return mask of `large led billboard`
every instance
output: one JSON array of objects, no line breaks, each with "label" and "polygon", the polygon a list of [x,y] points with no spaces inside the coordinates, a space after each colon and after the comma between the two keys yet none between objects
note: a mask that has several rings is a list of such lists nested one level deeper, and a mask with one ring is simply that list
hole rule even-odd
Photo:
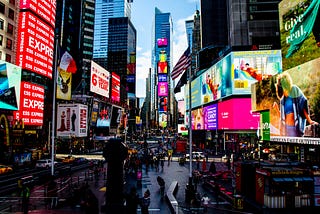
[{"label": "large led billboard", "polygon": [[0,60],[0,109],[17,110],[19,109],[20,95],[21,72],[21,68],[13,64],[5,62]]},{"label": "large led billboard", "polygon": [[157,45],[159,48],[163,47],[167,47],[168,43],[168,42],[167,38],[160,38],[158,39],[157,40]]},{"label": "large led billboard", "polygon": [[168,83],[166,82],[158,82],[158,96],[168,96]]},{"label": "large led billboard", "polygon": [[27,82],[21,82],[20,101],[20,105],[19,110],[14,112],[14,119],[18,120],[22,119],[23,120],[25,125],[36,126],[42,126],[43,124],[44,98],[44,87],[39,85]]},{"label": "large led billboard", "polygon": [[315,141],[319,141],[319,133],[314,131],[317,127],[316,123],[319,123],[320,119],[320,89],[319,85],[320,79],[320,58],[318,58],[274,76],[264,81],[254,84],[252,88],[253,98],[253,109],[258,111],[265,110],[269,110],[270,114],[270,140],[274,141],[289,142],[294,142],[305,143]]},{"label": "large led billboard", "polygon": [[109,97],[109,89],[110,73],[102,67],[93,61],[91,61],[91,78],[90,83],[91,81],[90,87],[90,91],[98,94],[104,97],[110,98]]},{"label": "large led billboard", "polygon": [[158,62],[158,73],[167,74],[168,64],[166,61],[164,62]]},{"label": "large led billboard", "polygon": [[213,104],[208,106],[203,107],[204,125],[204,129],[207,130],[217,130],[218,126],[218,106],[217,104]]},{"label": "large led billboard", "polygon": [[99,108],[97,120],[96,126],[99,127],[110,127],[111,123],[112,111],[112,105],[100,102],[99,104]]},{"label": "large led billboard", "polygon": [[159,97],[159,111],[160,111],[163,112],[161,111],[167,112],[168,98],[166,97]]},{"label": "large led billboard", "polygon": [[38,16],[34,15],[30,12],[19,12],[19,32],[17,42],[17,46],[16,61],[17,65],[25,69],[49,78],[52,78],[53,52],[54,46],[54,29],[50,26],[41,20]]},{"label": "large led billboard", "polygon": [[320,57],[320,11],[319,6],[320,2],[317,0],[282,0],[279,4],[279,19],[281,39],[281,46],[283,59],[283,70],[287,70],[294,67],[304,63]]},{"label": "large led billboard", "polygon": [[57,116],[57,136],[61,136],[69,137],[73,135],[76,137],[86,137],[87,135],[88,124],[87,123],[88,108],[86,105],[80,104],[60,104],[58,105]]},{"label": "large led billboard", "polygon": [[224,101],[218,103],[218,129],[222,129],[227,130],[225,129],[234,130],[246,130],[251,129],[255,130],[258,129],[260,121],[260,117],[259,113],[252,112],[251,107],[251,98],[235,98]]},{"label": "large led billboard", "polygon": [[114,101],[120,102],[120,76],[118,75],[114,72],[112,72],[112,78],[111,83],[112,81],[111,88],[111,99]]},{"label": "large led billboard", "polygon": [[20,3],[20,10],[29,9],[39,16],[44,20],[49,23],[52,27],[55,27],[55,23],[56,5],[56,0],[45,0],[47,1],[41,0],[21,0]]},{"label": "large led billboard", "polygon": [[191,115],[192,121],[191,120],[192,126],[192,130],[204,130],[204,118],[203,109],[202,107],[191,111]]}]

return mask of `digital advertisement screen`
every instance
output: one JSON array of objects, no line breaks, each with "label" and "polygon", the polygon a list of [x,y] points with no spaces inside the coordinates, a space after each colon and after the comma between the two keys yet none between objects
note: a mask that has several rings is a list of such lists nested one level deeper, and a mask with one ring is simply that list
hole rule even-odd
[{"label": "digital advertisement screen", "polygon": [[218,126],[218,106],[217,104],[213,104],[208,106],[203,107],[204,125],[204,129],[207,130],[216,130]]},{"label": "digital advertisement screen", "polygon": [[199,108],[195,110],[192,110],[191,112],[192,116],[191,114],[192,122],[191,120],[192,126],[192,130],[204,130],[205,126],[204,125],[204,115],[203,108]]},{"label": "digital advertisement screen", "polygon": [[167,112],[163,112],[159,111],[159,126],[163,128],[167,127],[167,123],[168,117]]},{"label": "digital advertisement screen", "polygon": [[229,100],[221,102],[218,103],[218,129],[228,129],[233,130],[233,129],[237,130],[246,129],[258,129],[260,121],[260,118],[259,113],[255,113],[251,111],[251,98],[234,98]]},{"label": "digital advertisement screen", "polygon": [[110,98],[109,97],[109,91],[110,77],[110,73],[102,67],[93,61],[91,61],[91,78],[90,83],[91,81],[90,87],[90,91],[98,94],[104,97]]},{"label": "digital advertisement screen", "polygon": [[251,84],[261,80],[266,79],[278,73],[282,72],[281,61],[281,50],[266,50],[264,51],[248,51],[232,52],[233,60],[233,74],[232,78],[233,82],[233,94],[251,94]]},{"label": "digital advertisement screen", "polygon": [[157,45],[159,48],[164,47],[166,47],[168,44],[167,38],[161,38],[157,39]]},{"label": "digital advertisement screen", "polygon": [[158,73],[167,74],[167,66],[168,68],[167,63],[166,61],[164,62],[158,62]]},{"label": "digital advertisement screen", "polygon": [[100,102],[99,105],[98,117],[96,125],[98,127],[110,127],[111,120],[112,114],[112,105]]},{"label": "digital advertisement screen", "polygon": [[19,12],[19,32],[17,41],[17,45],[16,62],[18,66],[22,68],[52,79],[53,52],[54,46],[54,32],[53,28],[34,15],[30,12]]},{"label": "digital advertisement screen", "polygon": [[166,62],[167,60],[167,54],[166,53],[161,51],[159,55],[159,61],[162,62]]},{"label": "digital advertisement screen", "polygon": [[159,97],[159,111],[163,112],[161,111],[167,112],[167,106],[168,102],[167,104],[168,100],[167,102],[168,98],[166,97]]},{"label": "digital advertisement screen", "polygon": [[280,34],[281,38],[282,60],[283,61],[282,65],[284,71],[292,68],[312,60],[320,57],[320,11],[319,6],[320,2],[317,0],[282,0],[279,4],[279,14]]},{"label": "digital advertisement screen", "polygon": [[320,122],[320,113],[319,109],[320,103],[320,90],[319,86],[320,78],[320,72],[319,68],[320,64],[320,58],[318,58],[274,76],[265,81],[257,83],[253,86],[252,90],[254,100],[252,102],[255,110],[269,110],[270,114],[270,132],[271,140],[285,142],[310,142],[319,140],[319,133],[314,131],[316,124]]},{"label": "digital advertisement screen", "polygon": [[14,116],[16,120],[20,120],[21,119],[23,120],[25,125],[38,126],[39,126],[43,125],[43,121],[44,99],[44,87],[39,85],[27,82],[21,82],[20,101],[20,106],[19,110],[14,112]]},{"label": "digital advertisement screen", "polygon": [[112,72],[112,77],[111,94],[111,99],[118,102],[120,101],[120,76],[118,75],[114,72]]},{"label": "digital advertisement screen", "polygon": [[20,97],[20,93],[21,73],[21,68],[13,64],[5,62],[0,60],[0,109],[17,110],[19,109]]},{"label": "digital advertisement screen", "polygon": [[158,96],[168,96],[168,83],[166,82],[159,82],[158,85]]},{"label": "digital advertisement screen", "polygon": [[20,1],[20,10],[26,9],[30,9],[31,10],[36,14],[38,15],[53,27],[55,27],[55,23],[56,5],[56,0],[45,0],[47,1],[41,0],[24,0]]},{"label": "digital advertisement screen", "polygon": [[165,74],[158,74],[158,82],[168,82],[168,76]]}]

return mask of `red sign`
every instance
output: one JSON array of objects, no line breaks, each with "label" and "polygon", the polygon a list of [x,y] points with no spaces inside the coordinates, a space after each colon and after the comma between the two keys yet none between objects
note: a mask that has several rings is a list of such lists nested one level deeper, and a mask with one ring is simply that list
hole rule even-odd
[{"label": "red sign", "polygon": [[25,9],[29,9],[33,11],[34,13],[38,15],[51,25],[53,27],[55,26],[55,22],[56,6],[56,0],[21,0],[20,3],[20,10]]},{"label": "red sign", "polygon": [[20,106],[19,111],[15,111],[14,114],[15,119],[18,120],[22,119],[23,120],[25,125],[32,125],[39,126],[43,125],[43,121],[44,99],[44,87],[32,83],[26,82],[22,82],[21,84],[20,99]]},{"label": "red sign", "polygon": [[118,102],[120,101],[120,76],[113,72],[112,73],[112,82],[111,89],[112,87],[111,92],[111,99]]},{"label": "red sign", "polygon": [[19,32],[18,37],[17,48],[16,61],[17,65],[23,68],[47,77],[52,78],[53,51],[54,45],[54,32],[53,28],[48,25],[30,12],[20,12],[19,17]]}]

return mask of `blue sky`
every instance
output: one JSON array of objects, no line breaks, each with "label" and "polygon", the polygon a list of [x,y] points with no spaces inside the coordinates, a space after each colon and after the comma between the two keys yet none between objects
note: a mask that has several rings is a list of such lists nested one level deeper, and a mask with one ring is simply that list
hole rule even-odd
[{"label": "blue sky", "polygon": [[[200,0],[134,0],[132,4],[132,9],[131,20],[137,31],[137,54],[136,58],[137,68],[136,76],[137,80],[136,85],[136,93],[137,97],[145,97],[145,82],[149,69],[151,66],[151,58],[152,26],[154,19],[155,11],[155,7],[158,7],[162,12],[167,13],[167,12],[171,13],[173,24],[173,54],[172,58],[174,66],[187,47],[187,39],[185,29],[185,20],[192,20],[196,9],[200,9]],[[179,97],[179,93],[175,96]],[[180,79],[176,79],[176,82]]]}]

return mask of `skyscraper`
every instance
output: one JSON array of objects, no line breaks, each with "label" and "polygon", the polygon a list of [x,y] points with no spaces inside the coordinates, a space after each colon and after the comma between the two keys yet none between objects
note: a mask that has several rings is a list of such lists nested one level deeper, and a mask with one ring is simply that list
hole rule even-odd
[{"label": "skyscraper", "polygon": [[[157,111],[154,111],[151,117],[155,124],[158,124],[159,118],[160,107],[158,88],[159,68],[158,64],[161,60],[162,66],[165,64],[167,70],[165,74],[161,75],[167,77],[166,80],[162,79],[163,83],[162,87],[167,87],[168,93],[162,98],[166,97],[166,107],[165,113],[167,118],[167,122],[171,123],[172,111],[173,107],[173,95],[171,92],[170,88],[173,84],[169,76],[170,74],[170,70],[172,67],[172,58],[171,60],[172,52],[172,38],[173,30],[171,14],[162,12],[157,8],[155,8],[155,17],[153,25],[152,52],[152,66],[153,68],[150,81],[151,81],[151,99],[151,109],[157,109]],[[161,44],[157,42],[162,40]],[[161,112],[164,113],[164,111]]]},{"label": "skyscraper", "polygon": [[115,0],[111,1],[99,0],[95,0],[95,18],[94,22],[95,28],[94,34],[93,57],[94,61],[98,63],[101,67],[107,68],[108,45],[109,25],[109,18],[126,17],[131,18],[131,5],[132,1],[128,0]]}]

